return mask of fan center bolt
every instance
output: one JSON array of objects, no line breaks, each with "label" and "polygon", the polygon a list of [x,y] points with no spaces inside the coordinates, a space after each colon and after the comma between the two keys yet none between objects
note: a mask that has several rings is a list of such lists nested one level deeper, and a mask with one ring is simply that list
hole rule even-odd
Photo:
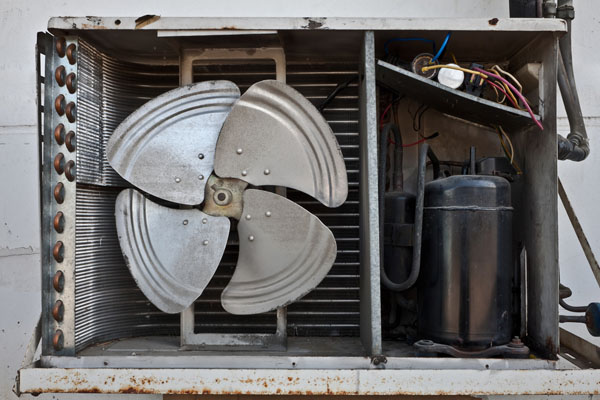
[{"label": "fan center bolt", "polygon": [[231,203],[232,199],[232,194],[230,190],[224,189],[221,188],[216,190],[213,196],[213,199],[216,204],[220,206],[225,206]]}]

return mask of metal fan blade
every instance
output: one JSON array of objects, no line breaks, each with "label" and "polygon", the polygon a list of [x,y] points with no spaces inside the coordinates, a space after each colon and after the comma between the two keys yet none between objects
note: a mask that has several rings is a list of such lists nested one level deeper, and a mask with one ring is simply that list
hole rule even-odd
[{"label": "metal fan blade", "polygon": [[347,196],[347,176],[343,157],[336,139],[327,122],[313,105],[296,90],[278,81],[267,80],[256,83],[247,90],[233,107],[224,124],[218,139],[215,160],[215,173],[222,178],[238,178],[257,186],[266,185],[284,186],[299,190],[312,196],[325,205],[331,207],[337,207],[345,201]]},{"label": "metal fan blade", "polygon": [[229,219],[225,217],[212,217],[196,209],[173,209],[156,204],[134,189],[126,189],[119,194],[116,201],[115,212],[117,231],[121,248],[127,265],[138,286],[150,301],[161,310],[168,313],[178,313],[190,306],[202,292],[212,277],[222,257],[227,241],[230,225]]},{"label": "metal fan blade", "polygon": [[337,248],[333,234],[318,218],[288,199],[270,192],[250,189],[244,192],[243,197],[244,204],[242,217],[238,225],[239,240],[240,244],[238,262],[231,280],[222,293],[221,300],[224,309],[233,314],[252,314],[266,312],[289,304],[302,297],[317,286],[327,274],[335,260]]},{"label": "metal fan blade", "polygon": [[135,111],[119,125],[110,138],[107,147],[107,158],[110,164],[123,178],[137,187],[157,197],[180,204],[193,205],[203,203],[205,183],[213,169],[215,148],[220,129],[233,104],[239,97],[240,92],[236,85],[228,81],[207,81],[178,88],[167,92],[151,100]]}]

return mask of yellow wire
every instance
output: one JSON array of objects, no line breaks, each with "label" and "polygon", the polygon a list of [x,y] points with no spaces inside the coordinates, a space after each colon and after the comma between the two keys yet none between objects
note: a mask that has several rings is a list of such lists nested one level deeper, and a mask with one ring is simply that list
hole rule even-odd
[{"label": "yellow wire", "polygon": [[514,152],[514,147],[510,138],[501,126],[499,124],[498,128],[498,132],[500,139],[502,145],[505,151],[505,152],[509,153],[508,148],[507,150],[506,145],[502,136],[504,136],[509,144],[510,148],[510,161],[517,171],[517,174],[522,174],[522,171],[514,159],[515,151]]},{"label": "yellow wire", "polygon": [[520,82],[510,73],[504,70],[500,67],[497,65],[493,65],[495,66],[491,69],[499,72],[499,75],[504,75],[510,78],[513,82],[519,88],[519,92],[521,92],[522,94],[523,88]]},{"label": "yellow wire", "polygon": [[458,65],[459,64],[454,54],[455,53],[451,53],[452,58],[454,62],[454,63]]},{"label": "yellow wire", "polygon": [[486,74],[476,71],[456,66],[446,65],[430,65],[432,66],[427,66],[422,68],[422,72],[425,72],[434,69],[446,68],[451,69],[458,70],[469,73],[479,76],[483,77],[484,79],[488,79],[488,77]]},{"label": "yellow wire", "polygon": [[501,81],[498,83],[502,84],[502,85],[507,93],[517,106],[518,109],[521,110],[523,109],[519,106],[519,103],[514,94],[506,83],[505,83]]}]

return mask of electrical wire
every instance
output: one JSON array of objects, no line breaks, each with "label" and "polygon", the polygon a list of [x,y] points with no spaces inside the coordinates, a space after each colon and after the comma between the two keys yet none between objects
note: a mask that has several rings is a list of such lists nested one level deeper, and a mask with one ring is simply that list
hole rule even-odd
[{"label": "electrical wire", "polygon": [[450,38],[451,34],[451,32],[448,32],[440,48],[436,54],[431,61],[431,62],[435,62],[436,61],[440,58],[446,47]]},{"label": "electrical wire", "polygon": [[446,65],[440,64],[442,65],[432,65],[424,67],[421,69],[423,73],[432,69],[436,69],[445,68],[457,70],[476,75],[486,79],[490,78],[483,72],[479,72],[474,70],[461,67],[460,66]]},{"label": "electrical wire", "polygon": [[[544,130],[542,124],[536,119],[534,114],[532,110],[524,96],[509,82],[504,78],[498,75],[487,72],[487,73],[490,77],[497,79],[507,84],[510,89],[521,99],[528,112],[533,120],[540,129],[540,130]],[[476,67],[475,70],[484,73],[486,72],[480,68]]]},{"label": "electrical wire", "polygon": [[505,97],[506,98],[510,100],[514,107],[518,108],[518,106],[516,102],[517,101],[512,99],[514,98],[509,96],[508,95],[505,89],[502,88],[502,87],[488,79],[484,79],[487,83],[491,85],[493,88],[501,91]]},{"label": "electrical wire", "polygon": [[418,37],[409,37],[407,38],[393,38],[386,41],[384,45],[384,50],[386,55],[389,55],[389,46],[392,42],[403,41],[418,41],[427,42],[432,44],[433,51],[435,54],[436,50],[436,45],[434,40]]},{"label": "electrical wire", "polygon": [[[500,139],[501,144],[506,155],[510,160],[510,162],[516,170],[518,175],[522,175],[522,171],[514,159],[515,152],[514,147],[510,138],[508,135],[500,125],[498,125],[497,130],[498,135]],[[505,143],[503,136],[505,137],[510,147],[510,155]]]},{"label": "electrical wire", "polygon": [[321,113],[327,105],[339,94],[339,92],[346,88],[352,83],[359,78],[357,74],[350,79],[337,85],[336,87],[327,97],[317,108]]},{"label": "electrical wire", "polygon": [[520,82],[510,73],[504,70],[500,67],[498,65],[494,65],[491,69],[496,71],[500,74],[502,74],[510,78],[515,84],[519,89],[519,93],[520,91],[522,94],[523,88]]}]

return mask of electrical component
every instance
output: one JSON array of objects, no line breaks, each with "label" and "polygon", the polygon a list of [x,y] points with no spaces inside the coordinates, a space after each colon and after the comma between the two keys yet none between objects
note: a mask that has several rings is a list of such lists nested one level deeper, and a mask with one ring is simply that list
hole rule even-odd
[{"label": "electrical component", "polygon": [[438,64],[438,62],[434,60],[434,55],[427,53],[423,53],[416,56],[413,60],[411,64],[411,71],[425,78],[432,79],[436,76],[438,71],[435,69],[426,69],[425,67]]},{"label": "electrical component", "polygon": [[[447,68],[440,68],[438,74],[437,78],[438,82],[444,85],[453,89],[457,89],[461,87],[465,79],[465,75],[463,71],[459,69]],[[447,64],[446,66],[458,67],[458,65],[454,64]]]}]

